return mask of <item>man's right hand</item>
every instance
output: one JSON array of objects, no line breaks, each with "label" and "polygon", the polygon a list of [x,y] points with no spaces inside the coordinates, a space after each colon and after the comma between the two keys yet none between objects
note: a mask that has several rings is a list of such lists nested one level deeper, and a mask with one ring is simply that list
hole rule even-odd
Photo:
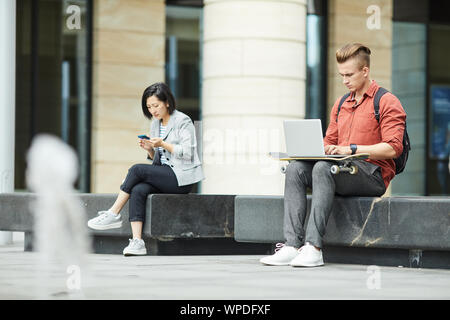
[{"label": "man's right hand", "polygon": [[352,151],[351,150],[349,146],[344,146],[330,145],[326,145],[324,148],[325,154],[328,155],[350,155]]}]

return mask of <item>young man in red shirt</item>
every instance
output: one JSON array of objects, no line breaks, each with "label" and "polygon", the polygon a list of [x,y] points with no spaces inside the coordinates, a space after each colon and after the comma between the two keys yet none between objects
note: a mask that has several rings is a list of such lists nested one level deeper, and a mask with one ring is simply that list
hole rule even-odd
[{"label": "young man in red shirt", "polygon": [[[284,234],[286,242],[273,255],[262,258],[260,262],[267,265],[318,266],[323,265],[322,241],[335,194],[343,196],[380,196],[384,194],[391,180],[395,175],[395,166],[394,159],[401,155],[403,148],[403,134],[405,126],[406,115],[400,101],[391,93],[384,94],[379,103],[379,121],[375,118],[374,107],[374,97],[380,85],[370,79],[370,49],[362,44],[355,43],[345,45],[336,52],[337,68],[343,79],[343,83],[350,91],[348,98],[344,101],[338,115],[338,106],[341,98],[337,99],[331,111],[330,122],[324,140],[325,153],[348,155],[358,153],[369,153],[369,159],[354,161],[358,168],[358,175],[340,174],[335,176],[329,171],[333,163],[326,161],[311,162],[301,161],[293,161],[289,163],[286,172],[284,203]],[[310,217],[305,230],[304,226],[306,215],[306,192],[308,186],[313,189]]]}]

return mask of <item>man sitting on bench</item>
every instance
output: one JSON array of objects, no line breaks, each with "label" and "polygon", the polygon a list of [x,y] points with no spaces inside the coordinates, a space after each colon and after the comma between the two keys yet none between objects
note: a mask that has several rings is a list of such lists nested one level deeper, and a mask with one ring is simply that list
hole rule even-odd
[{"label": "man sitting on bench", "polygon": [[[362,44],[355,43],[345,45],[336,52],[337,68],[343,79],[343,83],[350,91],[349,97],[344,98],[340,107],[341,98],[337,99],[331,111],[330,122],[324,140],[325,153],[348,155],[358,153],[369,153],[369,159],[353,161],[358,168],[358,174],[354,175],[347,174],[331,175],[330,168],[333,163],[325,161],[310,162],[302,161],[291,161],[287,167],[284,196],[284,244],[278,244],[275,254],[262,258],[259,262],[269,265],[284,265],[313,267],[323,265],[322,243],[328,218],[331,212],[334,195],[347,196],[382,196],[396,172],[394,158],[401,156],[403,149],[403,136],[405,128],[406,114],[399,100],[390,92],[385,93],[379,101],[379,118],[374,111],[374,98],[380,87],[375,81],[370,80],[370,49]],[[308,187],[312,188],[312,199],[310,217],[305,231],[304,225],[306,216],[307,201],[306,192]]]}]

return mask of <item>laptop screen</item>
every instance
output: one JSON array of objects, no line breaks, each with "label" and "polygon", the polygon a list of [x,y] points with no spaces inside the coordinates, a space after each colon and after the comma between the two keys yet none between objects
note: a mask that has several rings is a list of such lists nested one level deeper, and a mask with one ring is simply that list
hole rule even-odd
[{"label": "laptop screen", "polygon": [[284,128],[286,147],[287,153],[289,157],[316,157],[325,156],[321,123],[321,119],[304,119],[300,120],[284,120]]}]

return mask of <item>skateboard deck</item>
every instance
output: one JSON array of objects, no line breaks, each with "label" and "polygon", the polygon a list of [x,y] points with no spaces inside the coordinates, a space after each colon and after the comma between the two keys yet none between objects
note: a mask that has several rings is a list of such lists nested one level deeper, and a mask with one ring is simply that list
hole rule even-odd
[{"label": "skateboard deck", "polygon": [[[269,156],[276,160],[285,161],[294,161],[298,160],[307,161],[332,161],[338,163],[330,168],[331,174],[338,174],[341,172],[347,172],[351,174],[356,174],[358,171],[358,167],[352,164],[352,160],[361,160],[368,159],[369,155],[370,154],[364,153],[352,155],[343,155],[339,157],[328,157],[324,156],[312,157],[289,157],[286,153],[274,152],[269,152]],[[287,167],[282,167],[281,170],[284,174]]]}]

